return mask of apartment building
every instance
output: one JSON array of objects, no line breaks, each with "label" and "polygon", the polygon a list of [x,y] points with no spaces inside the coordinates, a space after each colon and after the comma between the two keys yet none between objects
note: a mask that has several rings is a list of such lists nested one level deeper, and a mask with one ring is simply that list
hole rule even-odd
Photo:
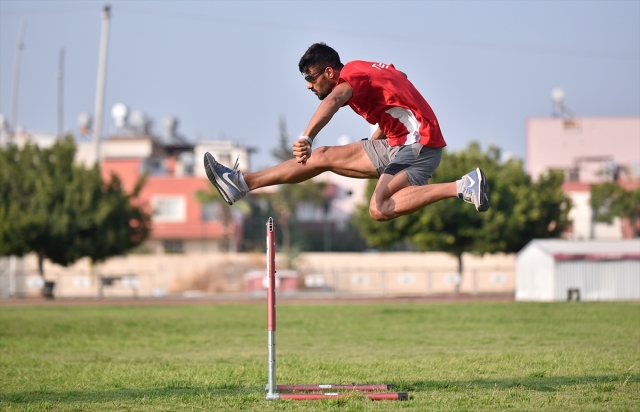
[{"label": "apartment building", "polygon": [[565,175],[563,189],[573,202],[573,206],[570,216],[573,221],[573,226],[566,236],[571,239],[617,239],[631,237],[631,228],[627,219],[616,219],[612,225],[594,222],[592,209],[589,202],[591,186],[606,181],[615,181],[628,189],[634,189],[640,186],[640,117],[576,117],[567,115],[544,118],[531,118],[527,120],[527,138],[526,171],[535,179],[548,170],[562,170]]}]

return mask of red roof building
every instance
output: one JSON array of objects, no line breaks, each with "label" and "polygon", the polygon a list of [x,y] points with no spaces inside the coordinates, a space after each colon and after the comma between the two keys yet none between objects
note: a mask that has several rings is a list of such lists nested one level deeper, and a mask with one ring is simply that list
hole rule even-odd
[{"label": "red roof building", "polygon": [[[146,181],[138,199],[152,214],[152,231],[143,248],[154,253],[172,253],[220,251],[236,251],[242,234],[242,217],[232,210],[228,223],[224,223],[222,208],[227,206],[220,203],[201,204],[195,196],[200,191],[215,190],[206,177],[201,159],[207,151],[228,164],[238,158],[240,162],[240,170],[248,171],[251,149],[230,141],[203,141],[192,144],[179,139],[165,139],[147,135],[110,136],[102,142],[100,152],[102,176],[108,180],[113,173],[120,178],[126,191],[131,192],[140,178],[147,173]],[[92,150],[84,146],[79,154]]]}]

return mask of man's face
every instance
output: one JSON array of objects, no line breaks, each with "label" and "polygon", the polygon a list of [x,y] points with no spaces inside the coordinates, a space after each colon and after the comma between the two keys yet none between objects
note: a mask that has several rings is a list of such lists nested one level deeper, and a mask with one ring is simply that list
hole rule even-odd
[{"label": "man's face", "polygon": [[305,78],[307,81],[307,88],[311,90],[321,101],[328,96],[336,85],[336,82],[332,80],[333,76],[333,69],[327,67],[321,68],[313,68],[305,72]]}]

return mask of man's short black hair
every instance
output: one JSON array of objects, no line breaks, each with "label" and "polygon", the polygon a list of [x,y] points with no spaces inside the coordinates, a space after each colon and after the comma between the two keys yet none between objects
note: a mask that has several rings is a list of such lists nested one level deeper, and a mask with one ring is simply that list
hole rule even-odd
[{"label": "man's short black hair", "polygon": [[337,52],[323,42],[312,44],[299,61],[299,69],[301,73],[305,73],[306,70],[317,69],[319,70],[325,67],[332,67],[336,69],[341,69],[344,65],[340,62],[340,58]]}]

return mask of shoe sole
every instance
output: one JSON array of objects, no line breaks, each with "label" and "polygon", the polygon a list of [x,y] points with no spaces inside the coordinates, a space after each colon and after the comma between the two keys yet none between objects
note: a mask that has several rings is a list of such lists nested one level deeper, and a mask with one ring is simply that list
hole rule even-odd
[{"label": "shoe sole", "polygon": [[476,209],[480,212],[484,212],[488,210],[490,206],[489,199],[487,193],[487,185],[485,176],[481,169],[477,168],[476,170],[479,177],[479,184],[480,190],[479,197],[480,203]]},{"label": "shoe sole", "polygon": [[232,206],[233,202],[229,199],[224,190],[221,186],[217,181],[217,176],[213,170],[213,166],[212,165],[214,160],[213,156],[209,153],[205,153],[204,160],[205,171],[207,176],[209,180],[214,186],[218,191],[221,196],[225,202]]}]

